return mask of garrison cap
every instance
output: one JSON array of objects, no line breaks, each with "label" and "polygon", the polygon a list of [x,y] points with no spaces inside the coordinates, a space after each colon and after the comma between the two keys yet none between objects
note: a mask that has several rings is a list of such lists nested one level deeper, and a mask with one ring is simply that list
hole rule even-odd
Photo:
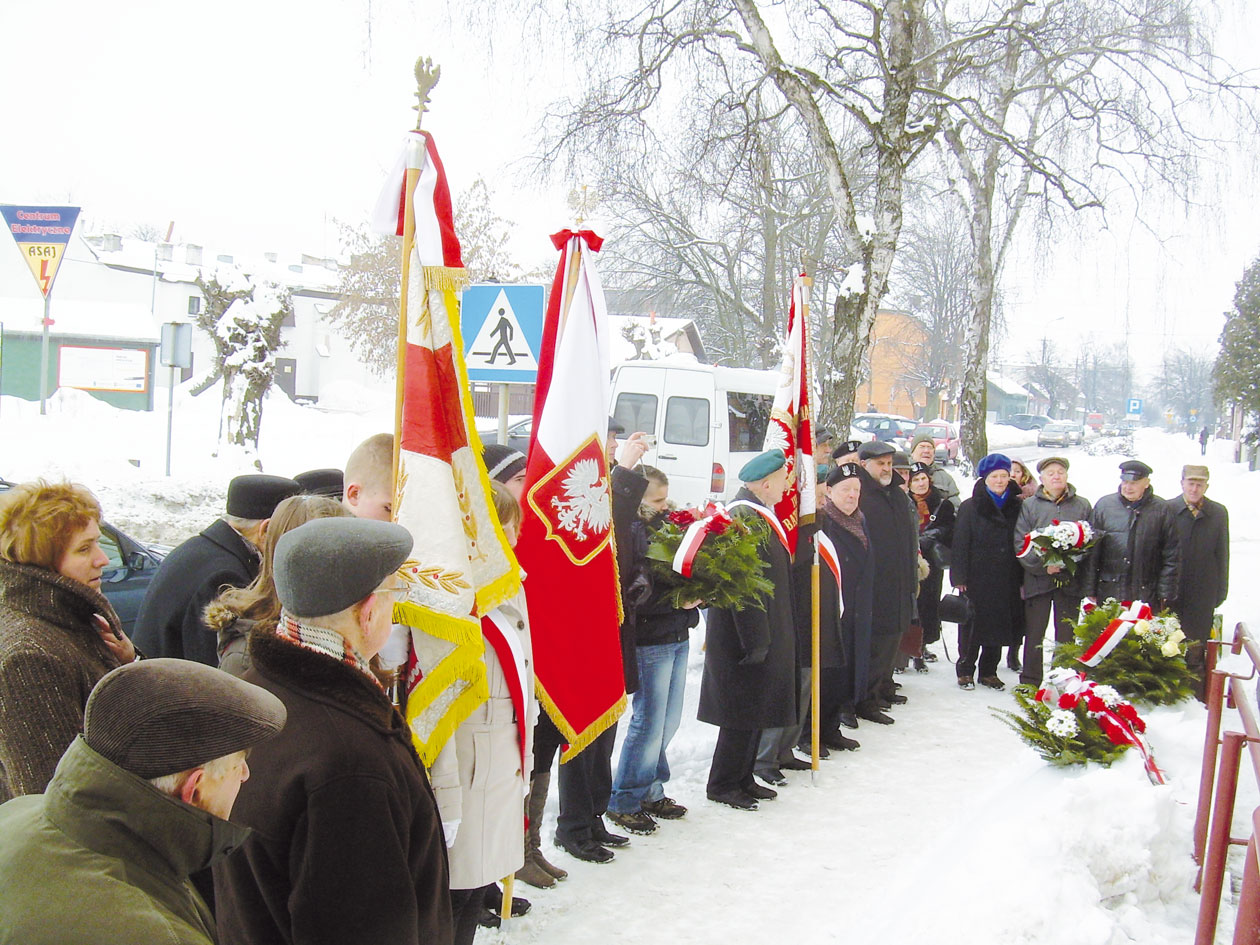
[{"label": "garrison cap", "polygon": [[1153,470],[1150,466],[1139,460],[1128,460],[1119,464],[1122,481],[1134,481],[1150,477]]},{"label": "garrison cap", "polygon": [[786,464],[786,457],[782,449],[771,449],[760,454],[749,461],[741,468],[738,474],[740,480],[745,483],[757,482],[768,477]]},{"label": "garrison cap", "polygon": [[277,595],[285,610],[295,617],[320,617],[344,611],[371,594],[388,575],[398,570],[411,552],[413,540],[407,529],[397,524],[366,519],[338,517],[312,520],[288,532],[277,542],[273,567]]},{"label": "garrison cap", "polygon": [[252,474],[239,476],[230,481],[227,492],[226,513],[237,518],[259,520],[270,518],[278,504],[285,499],[303,492],[303,486],[293,479],[270,475]]}]

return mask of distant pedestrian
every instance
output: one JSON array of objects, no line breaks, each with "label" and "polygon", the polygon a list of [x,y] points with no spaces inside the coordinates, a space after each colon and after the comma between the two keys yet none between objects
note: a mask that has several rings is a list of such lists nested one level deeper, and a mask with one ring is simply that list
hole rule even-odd
[{"label": "distant pedestrian", "polygon": [[1205,645],[1210,635],[1216,609],[1220,607],[1228,594],[1230,553],[1228,512],[1225,506],[1206,497],[1209,477],[1208,466],[1185,465],[1181,477],[1182,495],[1167,502],[1179,536],[1180,566],[1176,608],[1182,627],[1189,641],[1186,657],[1187,666],[1196,676],[1196,694],[1201,702],[1205,699],[1206,669]]},{"label": "distant pedestrian", "polygon": [[968,597],[974,609],[973,619],[959,628],[958,686],[967,690],[974,689],[974,677],[978,667],[980,684],[997,691],[1006,688],[996,671],[1003,647],[1009,647],[1022,636],[1024,618],[1020,592],[1022,576],[1011,539],[1022,505],[1019,491],[1010,474],[1011,460],[1001,453],[986,455],[976,467],[979,474],[970,498],[963,502],[958,512],[951,555],[950,583]]},{"label": "distant pedestrian", "polygon": [[44,791],[63,752],[82,729],[84,706],[95,683],[111,669],[135,659],[135,649],[122,630],[118,617],[100,590],[103,570],[109,560],[99,545],[101,510],[96,498],[82,485],[37,481],[18,485],[0,496],[0,800]]},{"label": "distant pedestrian", "polygon": [[218,667],[218,636],[204,621],[205,607],[226,587],[244,587],[254,580],[260,568],[260,553],[270,518],[281,500],[302,492],[302,487],[292,479],[267,475],[247,475],[234,478],[228,486],[225,514],[197,535],[180,544],[162,561],[139,609],[134,632],[137,644],[147,655],[188,659]]},{"label": "distant pedestrian", "polygon": [[1201,456],[1206,456],[1206,449],[1210,436],[1209,427],[1206,425],[1201,428],[1198,438],[1201,448]]},{"label": "distant pedestrian", "polygon": [[1121,480],[1118,491],[1104,496],[1095,503],[1090,520],[1099,540],[1091,555],[1083,587],[1086,595],[1101,601],[1111,598],[1122,601],[1142,600],[1157,610],[1175,603],[1179,589],[1180,557],[1179,543],[1171,506],[1155,494],[1150,484],[1151,467],[1138,460],[1128,460],[1120,464]]}]

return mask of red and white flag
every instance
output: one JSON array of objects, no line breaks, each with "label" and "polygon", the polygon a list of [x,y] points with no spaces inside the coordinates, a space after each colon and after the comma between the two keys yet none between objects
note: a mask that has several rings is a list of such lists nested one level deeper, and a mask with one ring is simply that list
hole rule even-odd
[{"label": "red and white flag", "polygon": [[515,552],[528,575],[527,592],[538,698],[570,746],[561,760],[572,757],[618,719],[626,704],[619,632],[621,606],[612,525],[610,474],[605,454],[608,419],[610,355],[609,328],[603,292],[591,259],[603,241],[591,231],[563,231],[551,238],[562,254],[549,298],[539,359],[533,426],[527,466],[523,520]]},{"label": "red and white flag", "polygon": [[788,485],[775,510],[787,533],[790,552],[796,552],[798,525],[812,522],[816,509],[815,489],[816,473],[810,403],[811,399],[812,371],[808,355],[808,328],[805,317],[808,288],[804,273],[794,279],[778,387],[776,391],[763,449],[782,449],[787,459]]},{"label": "red and white flag", "polygon": [[[394,620],[411,628],[411,648],[403,673],[406,715],[419,756],[429,766],[456,727],[488,696],[480,618],[520,590],[520,570],[496,515],[476,429],[459,328],[459,290],[467,280],[454,227],[449,187],[432,136],[420,131],[409,133],[398,167],[414,172],[415,187],[411,199],[415,235],[408,259],[405,355],[403,360],[401,433],[393,515],[414,537],[413,557],[400,572],[409,587],[408,599],[395,605]],[[380,205],[396,204],[405,195],[393,178],[387,184]]]},{"label": "red and white flag", "polygon": [[842,574],[838,552],[830,538],[820,529],[814,535],[819,560],[826,565],[833,575],[837,589],[838,612],[836,616],[843,616],[844,606],[842,588]]}]

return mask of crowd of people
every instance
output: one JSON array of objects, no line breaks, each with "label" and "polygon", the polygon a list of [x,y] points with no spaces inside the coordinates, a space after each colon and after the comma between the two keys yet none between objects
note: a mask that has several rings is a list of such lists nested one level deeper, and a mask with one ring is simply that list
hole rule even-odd
[{"label": "crowd of people", "polygon": [[[83,485],[37,481],[17,485],[0,504],[0,942],[472,942],[478,927],[497,924],[505,876],[545,889],[567,877],[542,851],[544,813],[562,735],[530,693],[514,699],[513,671],[493,645],[484,647],[489,698],[462,722],[430,766],[422,765],[400,707],[399,667],[407,658],[410,629],[393,625],[394,604],[408,593],[398,568],[412,555],[415,537],[391,519],[393,436],[381,433],[355,448],[344,467],[284,477],[249,474],[229,483],[223,516],[170,552],[155,575],[129,640],[101,589],[100,504]],[[633,700],[615,765],[616,725],[559,767],[555,846],[582,862],[609,863],[620,847],[688,813],[669,793],[669,747],[681,721],[692,632],[705,614],[704,665],[697,718],[718,728],[706,789],[708,801],[753,812],[789,781],[784,771],[810,768],[813,621],[819,622],[820,754],[857,750],[860,724],[891,725],[904,696],[898,673],[931,671],[944,622],[958,623],[957,683],[999,690],[1002,653],[1023,684],[1040,683],[1048,621],[1055,641],[1065,640],[1084,598],[1142,600],[1180,615],[1201,697],[1205,642],[1228,587],[1228,515],[1207,496],[1208,468],[1185,466],[1180,497],[1164,501],[1150,487],[1151,468],[1136,459],[1121,463],[1119,488],[1091,505],[1069,482],[1069,460],[1051,455],[1030,470],[998,452],[984,457],[965,499],[924,435],[904,454],[888,443],[817,439],[818,515],[798,527],[795,548],[774,514],[792,471],[782,450],[767,450],[743,466],[732,516],[756,522],[770,590],[739,610],[674,599],[651,575],[646,549],[671,508],[668,476],[641,462],[649,441],[610,420],[606,444],[623,622],[619,629],[626,690]],[[1100,540],[1070,578],[1034,554],[1019,555],[1026,533],[1060,521],[1089,521]],[[497,515],[511,544],[521,521],[526,458],[507,446],[490,445],[483,452]],[[482,626],[509,637],[533,689],[526,579],[522,592],[484,617]],[[821,573],[817,615],[811,601],[812,545],[825,541],[835,554]],[[509,903],[513,916],[530,909],[519,896]]]}]

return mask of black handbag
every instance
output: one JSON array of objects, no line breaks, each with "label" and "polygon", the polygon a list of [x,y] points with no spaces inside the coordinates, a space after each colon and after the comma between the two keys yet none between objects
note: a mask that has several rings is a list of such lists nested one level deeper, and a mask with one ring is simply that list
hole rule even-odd
[{"label": "black handbag", "polygon": [[941,600],[938,609],[938,617],[941,621],[957,624],[963,624],[969,622],[974,617],[974,608],[972,603],[966,595],[956,592],[945,595]]}]

